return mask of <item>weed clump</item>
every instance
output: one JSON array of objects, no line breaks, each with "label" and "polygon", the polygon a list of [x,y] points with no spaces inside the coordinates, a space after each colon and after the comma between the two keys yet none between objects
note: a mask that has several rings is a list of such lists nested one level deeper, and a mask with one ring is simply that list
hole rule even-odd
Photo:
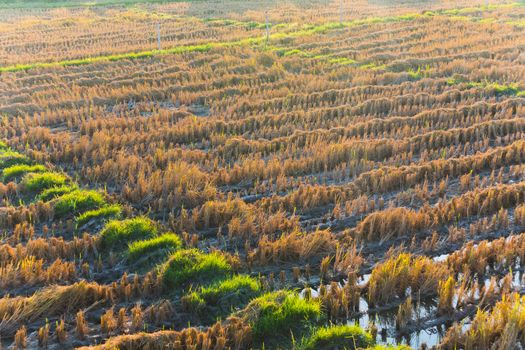
[{"label": "weed clump", "polygon": [[7,150],[5,151],[0,151],[0,169],[2,170],[9,167],[16,165],[30,165],[34,162],[26,156],[17,152]]},{"label": "weed clump", "polygon": [[208,287],[204,287],[183,297],[183,303],[188,310],[200,312],[202,314],[210,308],[208,307],[218,308],[219,315],[224,316],[230,313],[233,307],[242,307],[252,299],[260,295],[262,290],[260,282],[254,278],[244,275],[238,275]]},{"label": "weed clump", "polygon": [[173,233],[166,233],[160,236],[145,240],[136,241],[130,244],[128,250],[128,257],[133,261],[138,259],[141,257],[151,253],[159,254],[163,255],[177,250],[182,246],[182,242],[181,238],[177,235]]},{"label": "weed clump", "polygon": [[373,336],[357,325],[334,325],[332,326],[316,329],[313,334],[304,340],[299,347],[300,350],[335,349],[351,349],[366,348],[375,344]]},{"label": "weed clump", "polygon": [[24,176],[22,183],[25,189],[30,192],[34,192],[39,193],[47,189],[57,187],[64,186],[69,179],[64,175],[59,173],[49,172],[45,172],[43,173],[30,173]]},{"label": "weed clump", "polygon": [[143,239],[151,238],[155,237],[159,234],[157,225],[151,220],[145,217],[137,217],[132,219],[122,220],[114,220],[109,222],[105,227],[101,233],[101,244],[103,248],[112,248],[125,245],[127,243]]},{"label": "weed clump", "polygon": [[179,287],[189,282],[198,283],[215,281],[226,276],[233,269],[224,255],[217,252],[206,254],[196,249],[186,249],[174,253],[162,268],[162,272],[165,284],[169,287]]},{"label": "weed clump", "polygon": [[28,173],[42,173],[47,171],[46,167],[42,165],[32,165],[23,164],[19,165],[14,165],[7,168],[4,168],[2,172],[2,176],[1,180],[5,182],[10,181],[18,177]]},{"label": "weed clump", "polygon": [[39,194],[38,199],[43,201],[46,202],[58,197],[59,197],[72,192],[78,190],[78,186],[75,184],[71,185],[65,185],[57,187],[50,188],[43,191]]},{"label": "weed clump", "polygon": [[103,194],[96,191],[88,190],[75,190],[57,198],[54,207],[56,217],[62,217],[71,213],[76,214],[97,208],[106,204]]},{"label": "weed clump", "polygon": [[291,330],[302,331],[308,323],[314,322],[321,318],[321,305],[319,301],[314,299],[306,300],[299,297],[296,293],[288,291],[279,291],[266,294],[251,301],[246,308],[239,312],[241,316],[246,322],[252,326],[255,337],[261,339],[268,335],[274,338],[277,336],[287,337]]},{"label": "weed clump", "polygon": [[78,228],[86,224],[91,220],[96,219],[104,221],[108,219],[114,218],[119,218],[122,212],[122,209],[120,205],[112,205],[89,211],[83,213],[76,218],[77,226]]}]

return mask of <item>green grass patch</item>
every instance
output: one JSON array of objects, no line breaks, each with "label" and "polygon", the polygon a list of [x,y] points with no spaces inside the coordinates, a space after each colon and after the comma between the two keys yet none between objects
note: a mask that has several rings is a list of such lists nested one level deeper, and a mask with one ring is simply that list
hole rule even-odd
[{"label": "green grass patch", "polygon": [[240,312],[241,315],[252,327],[255,337],[262,340],[266,337],[271,337],[276,340],[276,336],[283,338],[289,338],[290,332],[299,333],[305,329],[310,323],[317,322],[321,317],[321,306],[319,300],[306,300],[299,297],[296,292],[284,291],[279,291],[266,294],[251,301],[245,309]]},{"label": "green grass patch", "polygon": [[[0,72],[14,72],[37,68],[41,68],[73,66],[109,61],[116,61],[126,59],[138,59],[151,57],[159,55],[176,54],[195,52],[206,52],[215,48],[224,48],[241,46],[262,45],[266,45],[266,36],[254,37],[222,42],[213,42],[195,45],[184,45],[167,49],[125,53],[91,57],[53,62],[38,62],[0,67]],[[323,34],[329,31],[377,23],[387,23],[394,22],[409,21],[428,16],[423,14],[412,13],[395,16],[373,17],[343,22],[330,22],[318,25],[309,25],[303,26],[296,30],[297,24],[280,24],[272,27],[275,32],[272,33],[270,39],[272,41],[308,36],[312,35]],[[340,62],[336,60],[334,63],[352,64],[353,62],[347,58]],[[259,23],[248,23],[249,26],[259,27]],[[278,33],[277,29],[285,31]]]},{"label": "green grass patch", "polygon": [[417,70],[409,69],[407,73],[408,73],[410,80],[415,81],[415,80],[419,80],[421,77],[421,73],[420,68],[419,66]]},{"label": "green grass patch", "polygon": [[520,3],[516,2],[515,3],[499,4],[492,4],[484,5],[473,7],[468,7],[452,9],[443,10],[438,13],[446,15],[460,15],[475,14],[481,12],[490,11],[503,8],[511,8],[515,7],[520,6]]},{"label": "green grass patch", "polygon": [[0,67],[0,73],[5,72],[15,72],[38,68],[46,68],[76,66],[104,62],[117,61],[127,59],[138,59],[147,58],[159,55],[176,54],[195,52],[205,52],[217,47],[226,46],[229,44],[235,44],[236,42],[230,43],[211,43],[196,45],[185,45],[163,50],[156,50],[107,55],[68,60],[53,62],[39,62]]},{"label": "green grass patch", "polygon": [[121,220],[114,220],[107,223],[101,234],[101,244],[103,249],[123,247],[130,242],[157,237],[159,233],[156,223],[145,217],[136,217],[131,219]]},{"label": "green grass patch", "polygon": [[18,177],[24,175],[28,173],[39,173],[46,172],[47,168],[42,165],[31,165],[24,164],[20,165],[14,165],[7,168],[3,169],[2,174],[2,181],[9,181],[13,180]]},{"label": "green grass patch", "polygon": [[497,95],[517,95],[523,92],[519,90],[518,84],[514,83],[506,84],[500,84],[496,82],[467,82],[467,88],[480,88],[489,90],[493,90]]},{"label": "green grass patch", "polygon": [[286,51],[282,52],[278,52],[284,57],[286,57],[296,55],[309,56],[309,54],[308,53],[298,49],[294,49]]},{"label": "green grass patch", "polygon": [[41,192],[38,197],[41,200],[45,202],[49,201],[53,199],[72,192],[78,190],[78,186],[75,184],[71,184],[73,185],[66,185],[47,189]]},{"label": "green grass patch", "polygon": [[69,214],[75,215],[104,206],[106,202],[103,194],[99,192],[91,190],[75,190],[65,194],[55,199],[56,200],[54,204],[55,214],[58,217],[63,217]]},{"label": "green grass patch", "polygon": [[47,189],[57,187],[63,186],[68,182],[68,177],[63,174],[59,173],[51,172],[44,172],[42,173],[29,173],[24,176],[22,183],[24,187],[27,191],[39,193]]},{"label": "green grass patch", "polygon": [[489,83],[485,85],[485,89],[486,88],[494,90],[496,94],[501,95],[516,95],[521,92],[518,86],[518,84],[514,83],[507,84],[507,85],[495,83]]},{"label": "green grass patch", "polygon": [[122,209],[120,205],[110,205],[112,206],[107,206],[97,209],[87,211],[78,216],[76,220],[77,227],[81,227],[93,219],[97,219],[104,222],[109,219],[115,219],[119,218],[122,212]]},{"label": "green grass patch", "polygon": [[505,22],[506,24],[511,25],[518,27],[525,27],[525,20],[512,20],[514,21],[509,21]]},{"label": "green grass patch", "polygon": [[8,149],[8,147],[6,143],[2,141],[0,141],[0,151],[4,151]]},{"label": "green grass patch", "polygon": [[0,170],[16,165],[30,165],[33,163],[31,159],[24,155],[7,149],[8,150],[2,151],[0,153]]},{"label": "green grass patch", "polygon": [[355,60],[344,57],[333,57],[328,59],[328,62],[332,64],[348,65],[357,63]]},{"label": "green grass patch", "polygon": [[410,68],[407,72],[408,76],[411,81],[415,81],[430,76],[430,71],[431,69],[429,65],[427,65],[424,67],[419,66],[415,69]]},{"label": "green grass patch", "polygon": [[368,63],[367,63],[359,65],[360,70],[361,69],[368,70],[368,69],[373,70],[386,70],[387,68],[388,67],[384,64],[378,65],[376,63],[372,62]]},{"label": "green grass patch", "polygon": [[[222,26],[232,26],[244,28],[249,30],[258,29],[262,29],[266,28],[266,23],[264,23],[253,21],[240,21],[231,19],[209,18],[204,20],[204,22],[217,26],[221,27]],[[269,26],[271,27],[271,23]]]},{"label": "green grass patch", "polygon": [[175,252],[161,268],[165,284],[171,288],[178,288],[190,282],[196,284],[213,282],[225,277],[231,272],[231,266],[224,255],[217,252],[206,254],[196,249],[187,249]]},{"label": "green grass patch", "polygon": [[311,336],[303,340],[297,350],[338,349],[346,349],[351,350],[361,348],[367,348],[374,345],[375,342],[371,334],[370,334],[357,325],[335,325],[316,329]]},{"label": "green grass patch", "polygon": [[153,254],[156,255],[166,255],[175,251],[182,247],[182,242],[181,238],[177,235],[173,233],[166,233],[157,237],[145,240],[136,241],[130,244],[128,250],[128,256],[130,260],[135,261],[142,257]]},{"label": "green grass patch", "polygon": [[447,79],[447,84],[451,86],[460,84],[468,82],[467,77],[463,75],[458,74],[454,74],[453,76]]},{"label": "green grass patch", "polygon": [[[194,312],[201,314],[202,316],[211,315],[222,317],[229,315],[234,307],[241,308],[245,306],[248,302],[262,293],[262,288],[259,281],[249,276],[243,275],[237,275],[231,278],[221,281],[209,287],[203,287],[199,290],[191,293],[183,297],[183,302],[188,309]],[[210,321],[215,321],[215,319],[210,319]]]},{"label": "green grass patch", "polygon": [[477,88],[489,90],[493,90],[496,95],[514,95],[520,97],[525,96],[525,90],[521,89],[518,83],[501,84],[497,82],[486,81],[476,82],[470,82],[465,79],[465,77],[459,75],[455,75],[447,80],[447,84],[452,86],[455,85],[461,85],[465,88]]}]

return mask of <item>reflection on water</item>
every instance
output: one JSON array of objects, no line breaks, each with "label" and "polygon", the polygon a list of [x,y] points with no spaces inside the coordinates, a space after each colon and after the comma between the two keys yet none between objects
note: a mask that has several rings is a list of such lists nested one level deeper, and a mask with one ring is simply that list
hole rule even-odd
[{"label": "reflection on water", "polygon": [[[369,311],[369,305],[366,299],[361,297],[359,301],[359,314],[354,318],[347,320],[347,324],[356,324],[365,329],[370,328],[373,324],[377,329],[377,343],[387,345],[405,344],[414,349],[418,349],[423,345],[430,347],[438,345],[445,335],[448,328],[452,326],[452,322],[446,322],[437,326],[429,325],[426,329],[422,322],[432,320],[432,317],[437,315],[437,298],[423,301],[414,300],[412,322],[422,328],[416,331],[400,336],[396,330],[397,307],[393,307],[389,309],[378,312]],[[524,271],[520,271],[521,264],[519,258],[513,270],[512,287],[517,290],[522,287],[524,283]],[[319,289],[311,288],[306,288],[299,292],[301,297],[305,297],[308,292],[314,298],[319,296]],[[479,288],[475,293],[476,298],[480,297],[481,288],[490,284],[491,278],[489,273],[486,278],[479,282]],[[371,275],[369,273],[358,278],[357,285],[364,286],[368,281]],[[470,326],[472,319],[467,318],[461,321],[462,330],[466,331]],[[448,256],[446,254],[434,258],[435,261],[445,261]],[[453,304],[456,305],[458,296],[454,296]],[[326,290],[329,291],[331,285],[325,285]],[[344,285],[344,281],[338,285]],[[459,279],[463,274],[459,274]]]},{"label": "reflection on water", "polygon": [[[398,337],[396,330],[396,323],[397,307],[379,312],[369,312],[369,305],[365,298],[361,297],[359,301],[359,316],[347,321],[348,324],[357,324],[363,328],[368,328],[373,324],[376,326],[378,331],[377,342],[381,344],[406,344],[415,349],[419,348],[423,344],[430,346],[437,345],[445,333],[450,324],[448,324],[421,330]],[[414,314],[413,318],[415,322],[420,319],[422,320],[436,314],[437,309],[437,305],[436,301],[414,302]],[[305,288],[298,293],[303,298],[308,294],[314,298],[319,296],[319,289],[311,288]],[[361,284],[366,283],[370,275],[366,275],[358,282]],[[331,285],[326,285],[328,291]]]},{"label": "reflection on water", "polygon": [[[379,312],[368,312],[368,304],[366,300],[361,297],[359,310],[364,313],[359,317],[348,321],[349,324],[357,324],[364,328],[368,328],[372,323],[376,326],[378,330],[377,342],[381,344],[406,344],[417,350],[423,344],[430,346],[437,345],[446,332],[446,328],[450,325],[445,325],[441,327],[433,327],[421,330],[398,337],[396,330],[396,324],[397,308]],[[422,302],[414,307],[414,321],[428,317],[436,314],[437,306],[434,300],[429,302]]]}]

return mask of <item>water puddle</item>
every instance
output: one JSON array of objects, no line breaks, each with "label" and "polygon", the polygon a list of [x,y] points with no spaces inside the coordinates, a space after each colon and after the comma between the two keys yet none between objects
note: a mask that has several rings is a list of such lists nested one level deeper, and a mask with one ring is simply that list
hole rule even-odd
[{"label": "water puddle", "polygon": [[[355,317],[347,320],[347,324],[356,324],[365,329],[370,329],[373,324],[377,329],[377,336],[376,340],[379,344],[388,345],[396,345],[404,344],[409,346],[414,349],[418,349],[423,345],[430,347],[437,346],[445,335],[448,328],[453,325],[451,321],[436,325],[432,322],[433,318],[437,317],[437,299],[427,299],[423,301],[419,301],[413,296],[413,312],[410,325],[420,326],[422,328],[404,335],[396,330],[396,320],[398,307],[394,306],[385,310],[375,311],[369,309],[369,305],[366,298],[360,297],[359,302],[359,311]],[[513,289],[518,290],[524,285],[525,272],[521,270],[521,263],[518,258],[512,269],[512,276],[511,285]],[[488,288],[491,283],[491,275],[498,276],[496,280],[500,286],[502,276],[497,274],[487,273],[486,277],[479,281],[479,286],[474,293],[474,298],[479,299],[481,296],[482,287]],[[319,296],[320,288],[305,288],[299,294],[304,298],[308,292],[314,298]],[[366,274],[358,277],[357,284],[362,287],[366,285],[370,278],[371,274]],[[468,317],[460,322],[463,331],[467,330],[471,323],[472,319]],[[437,262],[444,262],[448,258],[449,254],[444,254],[433,258]],[[455,294],[453,301],[454,308],[457,306],[458,298]],[[331,285],[325,285],[327,292],[331,289]],[[339,285],[340,286],[345,283],[344,279]],[[411,290],[407,290],[408,296]],[[427,321],[427,326],[423,323]],[[458,277],[461,279],[461,273]]]},{"label": "water puddle", "polygon": [[[430,347],[438,344],[445,333],[448,325],[442,325],[438,327],[431,327],[427,329],[420,330],[401,336],[397,334],[396,327],[397,307],[377,312],[369,311],[369,304],[365,298],[360,297],[359,302],[359,314],[355,317],[347,320],[348,325],[356,324],[365,329],[369,328],[373,324],[377,329],[377,342],[384,345],[405,344],[417,349],[423,344],[425,344]],[[427,301],[419,303],[414,300],[413,316],[412,318],[413,322],[426,319],[436,314],[437,309],[437,305],[435,301]],[[305,288],[298,293],[303,299],[308,293],[314,298],[319,296],[319,289],[311,288]],[[358,283],[362,285],[367,283],[370,275],[364,275],[359,279]],[[331,285],[325,285],[326,290],[329,291]]]}]

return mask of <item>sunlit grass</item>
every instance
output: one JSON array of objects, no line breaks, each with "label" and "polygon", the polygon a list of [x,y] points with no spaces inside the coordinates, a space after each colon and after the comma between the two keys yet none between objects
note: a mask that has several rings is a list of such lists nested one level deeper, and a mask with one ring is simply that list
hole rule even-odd
[{"label": "sunlit grass", "polygon": [[375,344],[375,342],[371,335],[357,325],[335,325],[316,329],[311,336],[303,340],[297,350],[336,349],[349,349],[367,348]]},{"label": "sunlit grass", "polygon": [[115,220],[108,222],[100,234],[101,238],[101,246],[105,249],[122,247],[133,241],[142,240],[158,236],[159,232],[157,224],[148,218],[144,217],[135,217],[135,218],[123,220]]},{"label": "sunlit grass", "polygon": [[63,217],[69,214],[77,214],[104,206],[106,202],[103,194],[99,192],[90,190],[75,190],[56,198],[56,202],[54,204],[55,215],[58,217]]},{"label": "sunlit grass", "polygon": [[266,294],[251,301],[245,309],[241,313],[242,317],[251,325],[255,336],[260,339],[270,336],[275,339],[279,336],[285,337],[289,335],[292,330],[299,331],[310,323],[318,321],[322,317],[320,301],[314,299],[306,300],[299,297],[297,293],[289,291],[279,291]]},{"label": "sunlit grass", "polygon": [[43,191],[39,194],[38,198],[43,201],[46,202],[58,197],[72,192],[78,190],[78,186],[75,184],[71,184],[73,185],[67,185],[56,187],[50,188]]},{"label": "sunlit grass", "polygon": [[42,165],[32,165],[23,164],[19,165],[14,165],[10,167],[3,169],[2,174],[2,181],[10,181],[14,179],[27,173],[41,173],[47,171],[46,167]]},{"label": "sunlit grass", "polygon": [[25,175],[22,181],[23,186],[27,191],[39,193],[47,189],[57,187],[64,186],[68,180],[67,176],[60,173],[48,172],[41,173],[29,173]]},{"label": "sunlit grass", "polygon": [[514,95],[520,97],[525,96],[525,90],[522,89],[518,83],[513,83],[503,84],[496,82],[486,80],[478,82],[465,81],[461,76],[453,76],[447,80],[447,84],[452,85],[459,85],[463,84],[464,87],[468,89],[473,88],[477,88],[489,90],[493,90],[497,95]]},{"label": "sunlit grass", "polygon": [[16,165],[29,165],[33,164],[32,160],[26,156],[17,152],[7,149],[3,149],[5,150],[0,151],[0,169],[2,170],[9,167]]},{"label": "sunlit grass", "polygon": [[156,255],[160,254],[165,255],[175,251],[182,247],[182,242],[181,238],[177,235],[173,233],[166,233],[156,237],[145,240],[136,241],[129,244],[128,251],[128,256],[130,260],[136,260],[142,257],[145,257],[152,254]]},{"label": "sunlit grass", "polygon": [[209,283],[225,277],[231,272],[231,267],[225,256],[222,253],[214,252],[207,254],[195,249],[188,249],[175,252],[161,268],[165,284],[169,287],[174,288],[179,288],[189,283],[196,284]]},{"label": "sunlit grass", "polygon": [[120,217],[122,210],[121,205],[112,205],[89,211],[83,213],[76,218],[77,227],[81,227],[90,221],[96,219],[103,222],[109,219],[115,219]]},{"label": "sunlit grass", "polygon": [[183,299],[183,303],[187,309],[195,312],[199,312],[206,316],[210,307],[218,310],[218,316],[225,316],[232,312],[232,308],[243,308],[248,302],[262,293],[262,288],[259,281],[251,277],[244,275],[238,275],[231,278],[218,282],[211,286],[207,287],[203,287],[187,295]]}]

